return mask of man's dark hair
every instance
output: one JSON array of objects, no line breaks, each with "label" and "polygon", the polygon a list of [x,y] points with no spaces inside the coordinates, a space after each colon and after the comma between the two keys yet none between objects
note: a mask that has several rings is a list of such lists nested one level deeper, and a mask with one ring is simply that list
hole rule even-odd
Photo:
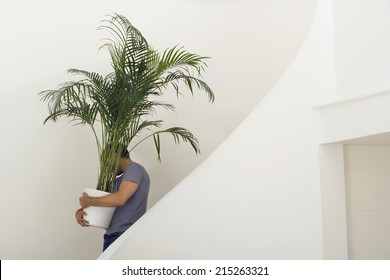
[{"label": "man's dark hair", "polygon": [[126,147],[128,147],[127,146],[123,144],[119,144],[114,146],[113,144],[109,144],[103,149],[107,149],[112,152],[116,154],[120,154],[120,158],[130,158],[129,153],[129,152]]},{"label": "man's dark hair", "polygon": [[121,158],[129,158],[129,152],[125,147],[122,151],[121,156]]}]

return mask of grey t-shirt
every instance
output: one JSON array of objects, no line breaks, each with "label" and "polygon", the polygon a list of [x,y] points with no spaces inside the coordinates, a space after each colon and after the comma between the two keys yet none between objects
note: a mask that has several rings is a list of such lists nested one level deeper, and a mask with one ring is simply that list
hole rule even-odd
[{"label": "grey t-shirt", "polygon": [[112,219],[109,227],[106,232],[106,234],[118,233],[122,233],[125,231],[133,224],[146,212],[148,193],[149,193],[150,181],[149,175],[143,166],[133,161],[126,169],[123,173],[122,176],[116,179],[114,188],[113,192],[117,192],[122,181],[130,181],[136,183],[138,187],[134,194],[129,198],[125,205],[117,207]]}]

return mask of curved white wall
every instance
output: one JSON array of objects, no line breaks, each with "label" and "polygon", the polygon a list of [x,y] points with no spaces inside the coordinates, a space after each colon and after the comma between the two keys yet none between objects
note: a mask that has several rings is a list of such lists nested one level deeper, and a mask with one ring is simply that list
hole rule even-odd
[{"label": "curved white wall", "polygon": [[161,113],[162,117],[167,120],[167,126],[179,125],[187,127],[197,135],[201,143],[202,156],[196,158],[188,146],[175,147],[169,139],[164,139],[163,162],[158,164],[151,145],[145,145],[132,155],[134,159],[144,164],[150,172],[153,183],[149,202],[151,206],[172,187],[205,159],[232,131],[269,90],[292,59],[300,46],[313,18],[316,1],[308,0],[241,1],[225,0],[202,1],[198,0],[137,0],[121,1],[106,0],[64,1],[42,0],[0,0],[0,74],[2,86],[0,96],[0,129],[3,133],[0,142],[0,205],[2,213],[0,223],[4,230],[0,234],[0,259],[72,259],[95,258],[100,254],[103,231],[95,229],[82,229],[75,223],[73,214],[78,205],[78,198],[83,188],[93,186],[96,180],[97,166],[95,147],[91,133],[82,127],[72,127],[65,121],[56,124],[42,125],[42,121],[47,114],[46,105],[40,102],[36,94],[42,90],[55,87],[61,82],[71,78],[64,71],[71,67],[104,72],[108,72],[107,54],[97,52],[96,46],[104,34],[95,31],[98,23],[104,14],[113,11],[126,15],[145,35],[158,50],[181,43],[189,50],[212,57],[205,78],[216,92],[217,100],[213,106],[207,103],[205,96],[181,98],[177,104],[177,114]]},{"label": "curved white wall", "polygon": [[317,114],[312,107],[315,102],[334,88],[334,62],[331,58],[333,53],[333,26],[331,1],[320,1],[314,23],[303,45],[292,63],[267,95],[254,110],[223,144],[200,166],[180,183],[157,204],[137,223],[118,239],[100,258],[121,259],[323,259],[322,219],[319,156],[320,128]]},{"label": "curved white wall", "polygon": [[[181,182],[106,251],[100,258],[105,259],[324,259],[342,259],[351,258],[388,258],[387,250],[388,239],[384,232],[390,228],[382,223],[389,218],[388,209],[379,215],[372,215],[363,222],[350,213],[347,219],[346,199],[351,200],[351,193],[346,196],[344,166],[348,167],[343,156],[343,144],[376,145],[390,146],[389,106],[390,102],[389,79],[390,56],[388,49],[390,42],[387,32],[390,27],[390,2],[379,0],[338,1],[320,0],[318,6],[316,17],[309,34],[294,60],[272,89],[254,110],[224,143],[199,167]],[[362,192],[379,197],[388,194],[387,187],[381,185],[388,181],[384,175],[372,184],[370,176],[361,175],[356,183]],[[364,162],[384,161],[382,154],[388,148],[368,148],[377,152],[361,157]],[[376,203],[362,195],[359,201],[380,207],[380,203]],[[373,194],[371,188],[379,186],[383,189]],[[347,233],[347,220],[349,224],[349,249]]]}]

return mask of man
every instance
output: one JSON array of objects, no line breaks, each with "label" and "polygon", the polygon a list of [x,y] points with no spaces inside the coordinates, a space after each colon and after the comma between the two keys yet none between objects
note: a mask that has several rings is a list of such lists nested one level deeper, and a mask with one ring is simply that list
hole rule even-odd
[{"label": "man", "polygon": [[112,193],[102,197],[91,197],[84,193],[82,195],[79,200],[81,207],[76,213],[76,221],[82,226],[88,226],[88,221],[83,217],[87,214],[82,210],[90,206],[94,206],[117,207],[112,219],[111,223],[104,236],[104,241],[103,252],[109,246],[146,212],[147,201],[150,184],[150,178],[144,167],[130,159],[128,150],[127,149],[122,152],[118,171],[123,175],[118,176],[115,182],[114,188]]}]

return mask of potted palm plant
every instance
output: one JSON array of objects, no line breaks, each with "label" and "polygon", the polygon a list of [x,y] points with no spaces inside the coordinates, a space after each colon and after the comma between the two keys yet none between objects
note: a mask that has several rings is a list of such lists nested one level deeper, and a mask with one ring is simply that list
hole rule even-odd
[{"label": "potted palm plant", "polygon": [[[179,47],[169,48],[162,52],[154,50],[140,32],[122,15],[115,14],[109,16],[101,22],[99,29],[103,29],[110,34],[109,38],[104,39],[99,49],[107,49],[111,58],[112,72],[106,75],[77,69],[68,69],[69,73],[83,76],[79,80],[62,83],[57,89],[42,91],[40,95],[42,100],[48,103],[49,114],[44,123],[51,121],[55,122],[61,117],[67,117],[79,124],[85,125],[90,127],[95,137],[100,166],[95,195],[102,195],[112,191],[121,152],[124,148],[129,148],[130,152],[147,139],[152,139],[157,152],[157,159],[160,160],[160,134],[171,134],[176,143],[185,142],[189,143],[197,155],[200,151],[198,140],[189,130],[181,127],[161,128],[164,121],[152,119],[155,108],[162,107],[169,110],[174,110],[174,105],[159,101],[167,87],[172,87],[178,96],[183,86],[192,94],[197,89],[206,93],[210,102],[214,102],[214,94],[210,87],[201,79],[201,75],[207,66],[205,62],[206,57],[190,53]],[[94,222],[94,218],[92,213],[87,212],[90,225],[107,228],[115,209],[103,209],[99,207],[98,212],[105,211],[108,216],[102,223]],[[85,210],[97,211],[91,207]]]}]

